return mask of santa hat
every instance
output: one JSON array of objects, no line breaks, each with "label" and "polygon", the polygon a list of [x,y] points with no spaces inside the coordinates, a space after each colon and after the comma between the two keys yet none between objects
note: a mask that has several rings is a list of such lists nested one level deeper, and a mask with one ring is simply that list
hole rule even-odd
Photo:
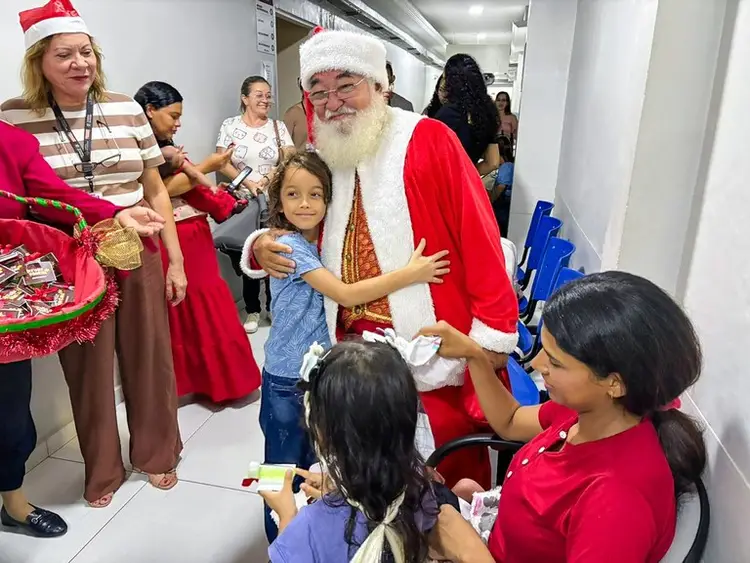
[{"label": "santa hat", "polygon": [[346,71],[370,78],[384,86],[388,86],[388,78],[386,68],[386,49],[384,43],[373,37],[358,33],[345,31],[330,31],[317,28],[312,37],[303,43],[300,48],[300,58],[301,80],[305,90],[310,91],[312,77],[317,73],[335,70]]},{"label": "santa hat", "polygon": [[46,5],[21,12],[19,15],[20,23],[25,35],[25,45],[27,50],[41,40],[54,35],[64,33],[83,33],[90,35],[87,26],[69,0],[50,0]]},{"label": "santa hat", "polygon": [[346,71],[369,78],[382,85],[388,85],[388,77],[386,69],[386,49],[384,44],[376,38],[355,32],[326,30],[317,26],[313,31],[311,37],[300,46],[300,78],[304,91],[304,103],[308,129],[308,142],[314,145],[314,109],[309,99],[310,83],[315,74],[333,70]]}]

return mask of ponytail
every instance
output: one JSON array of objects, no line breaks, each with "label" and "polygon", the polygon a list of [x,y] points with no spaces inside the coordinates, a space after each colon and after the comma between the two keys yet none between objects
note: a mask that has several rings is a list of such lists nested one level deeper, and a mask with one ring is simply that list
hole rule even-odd
[{"label": "ponytail", "polygon": [[675,496],[678,500],[681,495],[692,490],[694,484],[702,474],[707,462],[707,455],[702,433],[702,429],[691,417],[676,409],[655,412],[652,416],[652,421],[656,429],[662,447],[673,475],[675,491]]}]

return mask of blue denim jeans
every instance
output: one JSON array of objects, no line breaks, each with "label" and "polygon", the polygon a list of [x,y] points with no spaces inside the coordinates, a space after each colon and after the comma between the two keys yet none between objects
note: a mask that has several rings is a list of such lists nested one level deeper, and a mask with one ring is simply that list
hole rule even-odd
[{"label": "blue denim jeans", "polygon": [[[276,376],[263,370],[262,379],[260,417],[260,425],[265,437],[265,463],[274,464],[291,464],[307,469],[317,461],[315,454],[304,425],[303,393],[297,389],[298,378]],[[270,515],[270,508],[265,504],[265,529],[269,543],[274,541],[278,533],[277,527]],[[297,492],[302,479],[296,477],[294,490]]]}]

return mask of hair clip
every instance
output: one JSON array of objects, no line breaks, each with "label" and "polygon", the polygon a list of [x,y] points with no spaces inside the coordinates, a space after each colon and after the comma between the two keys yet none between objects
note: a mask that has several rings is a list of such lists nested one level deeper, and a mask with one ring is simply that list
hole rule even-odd
[{"label": "hair clip", "polygon": [[310,347],[307,353],[304,355],[300,373],[301,380],[310,383],[310,377],[313,371],[318,369],[325,353],[325,349],[321,345],[315,342]]}]

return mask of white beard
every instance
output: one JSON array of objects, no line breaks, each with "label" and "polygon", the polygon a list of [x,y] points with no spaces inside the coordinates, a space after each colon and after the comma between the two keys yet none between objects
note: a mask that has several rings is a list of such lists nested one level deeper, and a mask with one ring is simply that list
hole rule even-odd
[{"label": "white beard", "polygon": [[380,93],[374,92],[372,99],[372,103],[367,109],[358,111],[351,117],[343,121],[323,121],[315,114],[314,119],[315,146],[323,160],[333,169],[348,169],[355,168],[366,159],[376,154],[386,131],[390,123],[390,115],[386,101]]}]

